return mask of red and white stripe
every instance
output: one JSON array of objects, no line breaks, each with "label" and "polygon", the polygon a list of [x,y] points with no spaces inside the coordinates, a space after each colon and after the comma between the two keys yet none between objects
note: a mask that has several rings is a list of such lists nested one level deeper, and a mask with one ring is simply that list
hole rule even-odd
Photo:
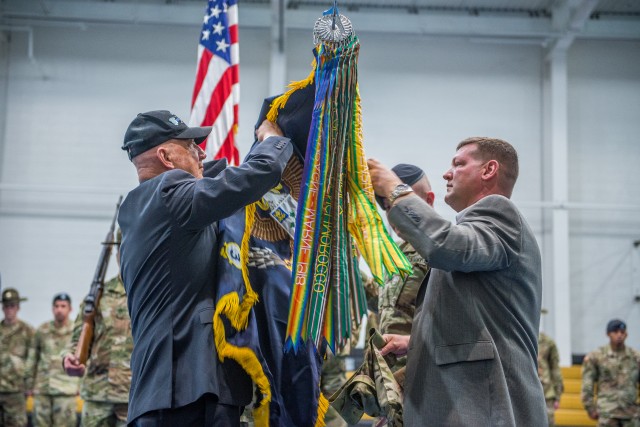
[{"label": "red and white stripe", "polygon": [[240,94],[239,79],[238,11],[238,5],[232,5],[227,8],[228,22],[228,29],[231,43],[230,50],[231,64],[200,44],[198,46],[198,62],[191,108],[190,126],[213,126],[212,133],[201,145],[209,159],[227,158],[231,164],[239,165],[239,154],[235,143],[238,121],[238,107]]}]

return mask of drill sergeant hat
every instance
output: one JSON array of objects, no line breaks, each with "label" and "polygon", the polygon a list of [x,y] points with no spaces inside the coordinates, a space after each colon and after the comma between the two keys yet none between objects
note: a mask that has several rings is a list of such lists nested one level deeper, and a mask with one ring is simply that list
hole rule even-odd
[{"label": "drill sergeant hat", "polygon": [[12,288],[6,288],[2,293],[2,304],[13,303],[17,303],[28,300],[26,299],[28,298],[21,298],[18,291],[16,289]]}]

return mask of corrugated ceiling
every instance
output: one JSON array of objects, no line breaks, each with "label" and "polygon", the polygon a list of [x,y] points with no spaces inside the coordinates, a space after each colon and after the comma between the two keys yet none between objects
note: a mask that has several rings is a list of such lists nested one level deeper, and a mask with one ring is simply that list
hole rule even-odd
[{"label": "corrugated ceiling", "polygon": [[[416,12],[429,11],[456,12],[474,14],[487,14],[518,13],[527,14],[533,17],[544,15],[550,16],[556,2],[565,0],[460,0],[456,1],[438,0],[343,0],[338,2],[339,8],[352,9],[386,9],[399,11]],[[600,0],[594,11],[592,18],[597,19],[597,15],[617,15],[640,16],[640,0]],[[333,0],[285,0],[286,8],[305,8],[309,7],[325,9],[333,5]],[[164,3],[174,4],[200,2],[204,0],[158,0]],[[269,4],[271,0],[240,0],[241,3],[262,4]],[[143,2],[155,0],[123,0],[130,2]],[[97,0],[101,1],[115,1],[113,0]]]}]

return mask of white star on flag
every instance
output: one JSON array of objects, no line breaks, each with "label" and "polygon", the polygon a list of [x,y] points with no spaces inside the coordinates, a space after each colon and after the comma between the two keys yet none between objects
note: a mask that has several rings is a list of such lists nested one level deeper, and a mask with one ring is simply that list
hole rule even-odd
[{"label": "white star on flag", "polygon": [[203,30],[202,35],[202,40],[207,40],[209,39],[210,31],[208,30]]},{"label": "white star on flag", "polygon": [[211,13],[211,16],[215,17],[217,19],[222,11],[223,10],[219,9],[217,5],[215,7],[210,9]]},{"label": "white star on flag", "polygon": [[224,52],[226,52],[226,50],[229,46],[224,39],[219,41],[216,41],[217,46],[217,50],[221,50]]},{"label": "white star on flag", "polygon": [[222,35],[222,32],[225,28],[220,21],[213,26],[213,33],[215,34]]}]

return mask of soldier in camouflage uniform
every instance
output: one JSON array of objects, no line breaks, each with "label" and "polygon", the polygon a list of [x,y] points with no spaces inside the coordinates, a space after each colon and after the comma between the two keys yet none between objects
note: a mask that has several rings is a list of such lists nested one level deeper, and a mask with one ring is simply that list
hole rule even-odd
[{"label": "soldier in camouflage uniform", "polygon": [[[126,426],[129,392],[131,380],[130,360],[133,344],[125,290],[121,278],[115,277],[104,284],[103,292],[95,318],[94,337],[90,352],[86,371],[81,386],[81,396],[84,400],[82,415],[82,426],[87,427]],[[82,327],[83,303],[74,325],[72,341],[68,353],[64,359],[65,369],[69,375],[82,376],[86,368],[74,356]]]},{"label": "soldier in camouflage uniform", "polygon": [[[410,335],[418,292],[429,271],[428,263],[421,257],[409,243],[403,241],[398,245],[412,265],[413,273],[403,279],[400,275],[394,275],[381,287],[372,282],[365,287],[370,301],[372,291],[377,294],[377,327],[382,334],[389,334]],[[391,168],[404,183],[410,185],[415,193],[432,207],[435,197],[428,179],[423,170],[416,166],[408,164],[399,164]],[[373,379],[377,382],[396,382],[402,387],[404,383],[404,368],[406,364],[406,356],[395,358],[395,362],[390,366],[393,378]],[[381,197],[375,196],[378,203],[384,210],[388,209],[388,201]],[[374,425],[386,425],[377,420]],[[364,355],[366,360],[369,355]]]},{"label": "soldier in camouflage uniform", "polygon": [[[429,271],[428,263],[421,257],[409,243],[403,241],[399,246],[412,265],[413,273],[403,279],[400,275],[394,275],[379,291],[378,303],[379,329],[381,334],[389,334],[410,335],[418,292]],[[432,207],[435,197],[428,179],[424,171],[416,166],[408,164],[398,164],[392,168],[393,172],[406,184],[410,185],[415,193]],[[396,363],[390,369],[395,373],[406,366],[406,356],[397,357]],[[378,196],[378,202],[386,211],[388,202]],[[403,375],[398,375],[397,379],[401,386],[405,385]]]},{"label": "soldier in camouflage uniform", "polygon": [[21,300],[25,302],[26,298],[21,298],[17,290],[12,288],[7,288],[2,293],[2,306],[4,318],[0,325],[0,425],[7,427],[25,426],[27,422],[25,396],[26,389],[25,378],[26,373],[25,368],[29,350],[32,343],[34,332],[32,327],[17,318],[17,314],[19,310]]},{"label": "soldier in camouflage uniform", "polygon": [[[320,384],[322,393],[328,398],[340,388],[347,380],[346,376],[345,357],[349,355],[350,349],[348,344],[342,354],[334,355],[328,351],[327,356],[322,365],[321,378]],[[332,407],[329,407],[325,415],[325,422],[327,427],[347,427],[347,423],[342,418]]]},{"label": "soldier in camouflage uniform", "polygon": [[[360,334],[360,327],[354,327],[351,333],[351,338],[349,342],[342,351],[335,355],[328,351],[326,358],[322,365],[321,378],[320,382],[322,394],[328,399],[345,384],[347,380],[346,359],[351,353],[351,349],[357,345]],[[377,328],[378,321],[377,312],[377,290],[378,286],[371,277],[361,270],[360,273],[367,299],[368,310],[367,321],[367,329]],[[347,427],[347,423],[344,420],[332,406],[329,406],[324,418],[327,427]]]},{"label": "soldier in camouflage uniform", "polygon": [[542,384],[546,401],[548,418],[550,427],[555,426],[555,412],[559,405],[561,395],[564,389],[562,375],[559,364],[559,354],[555,342],[548,336],[540,331],[538,342],[538,375]]},{"label": "soldier in camouflage uniform", "polygon": [[638,387],[640,383],[640,352],[625,346],[625,342],[627,335],[627,326],[622,320],[614,319],[607,324],[607,334],[610,340],[609,344],[599,348],[589,354],[584,358],[582,372],[582,402],[590,417],[598,420],[598,426],[640,427],[640,407],[638,403]]},{"label": "soldier in camouflage uniform", "polygon": [[76,427],[76,396],[78,392],[78,381],[66,375],[62,365],[62,355],[70,343],[73,325],[69,318],[71,310],[71,299],[67,293],[59,293],[53,297],[53,308],[54,320],[42,324],[36,331],[27,363],[27,389],[33,392],[35,421],[35,426],[47,426]]},{"label": "soldier in camouflage uniform", "polygon": [[[391,334],[410,335],[416,304],[416,298],[421,285],[429,270],[428,264],[415,250],[408,242],[402,242],[399,246],[412,265],[413,273],[404,279],[398,275],[394,275],[379,292],[379,329],[381,334]],[[394,373],[406,365],[406,356],[397,357],[396,363],[391,368]],[[399,385],[403,385],[403,380]]]}]

